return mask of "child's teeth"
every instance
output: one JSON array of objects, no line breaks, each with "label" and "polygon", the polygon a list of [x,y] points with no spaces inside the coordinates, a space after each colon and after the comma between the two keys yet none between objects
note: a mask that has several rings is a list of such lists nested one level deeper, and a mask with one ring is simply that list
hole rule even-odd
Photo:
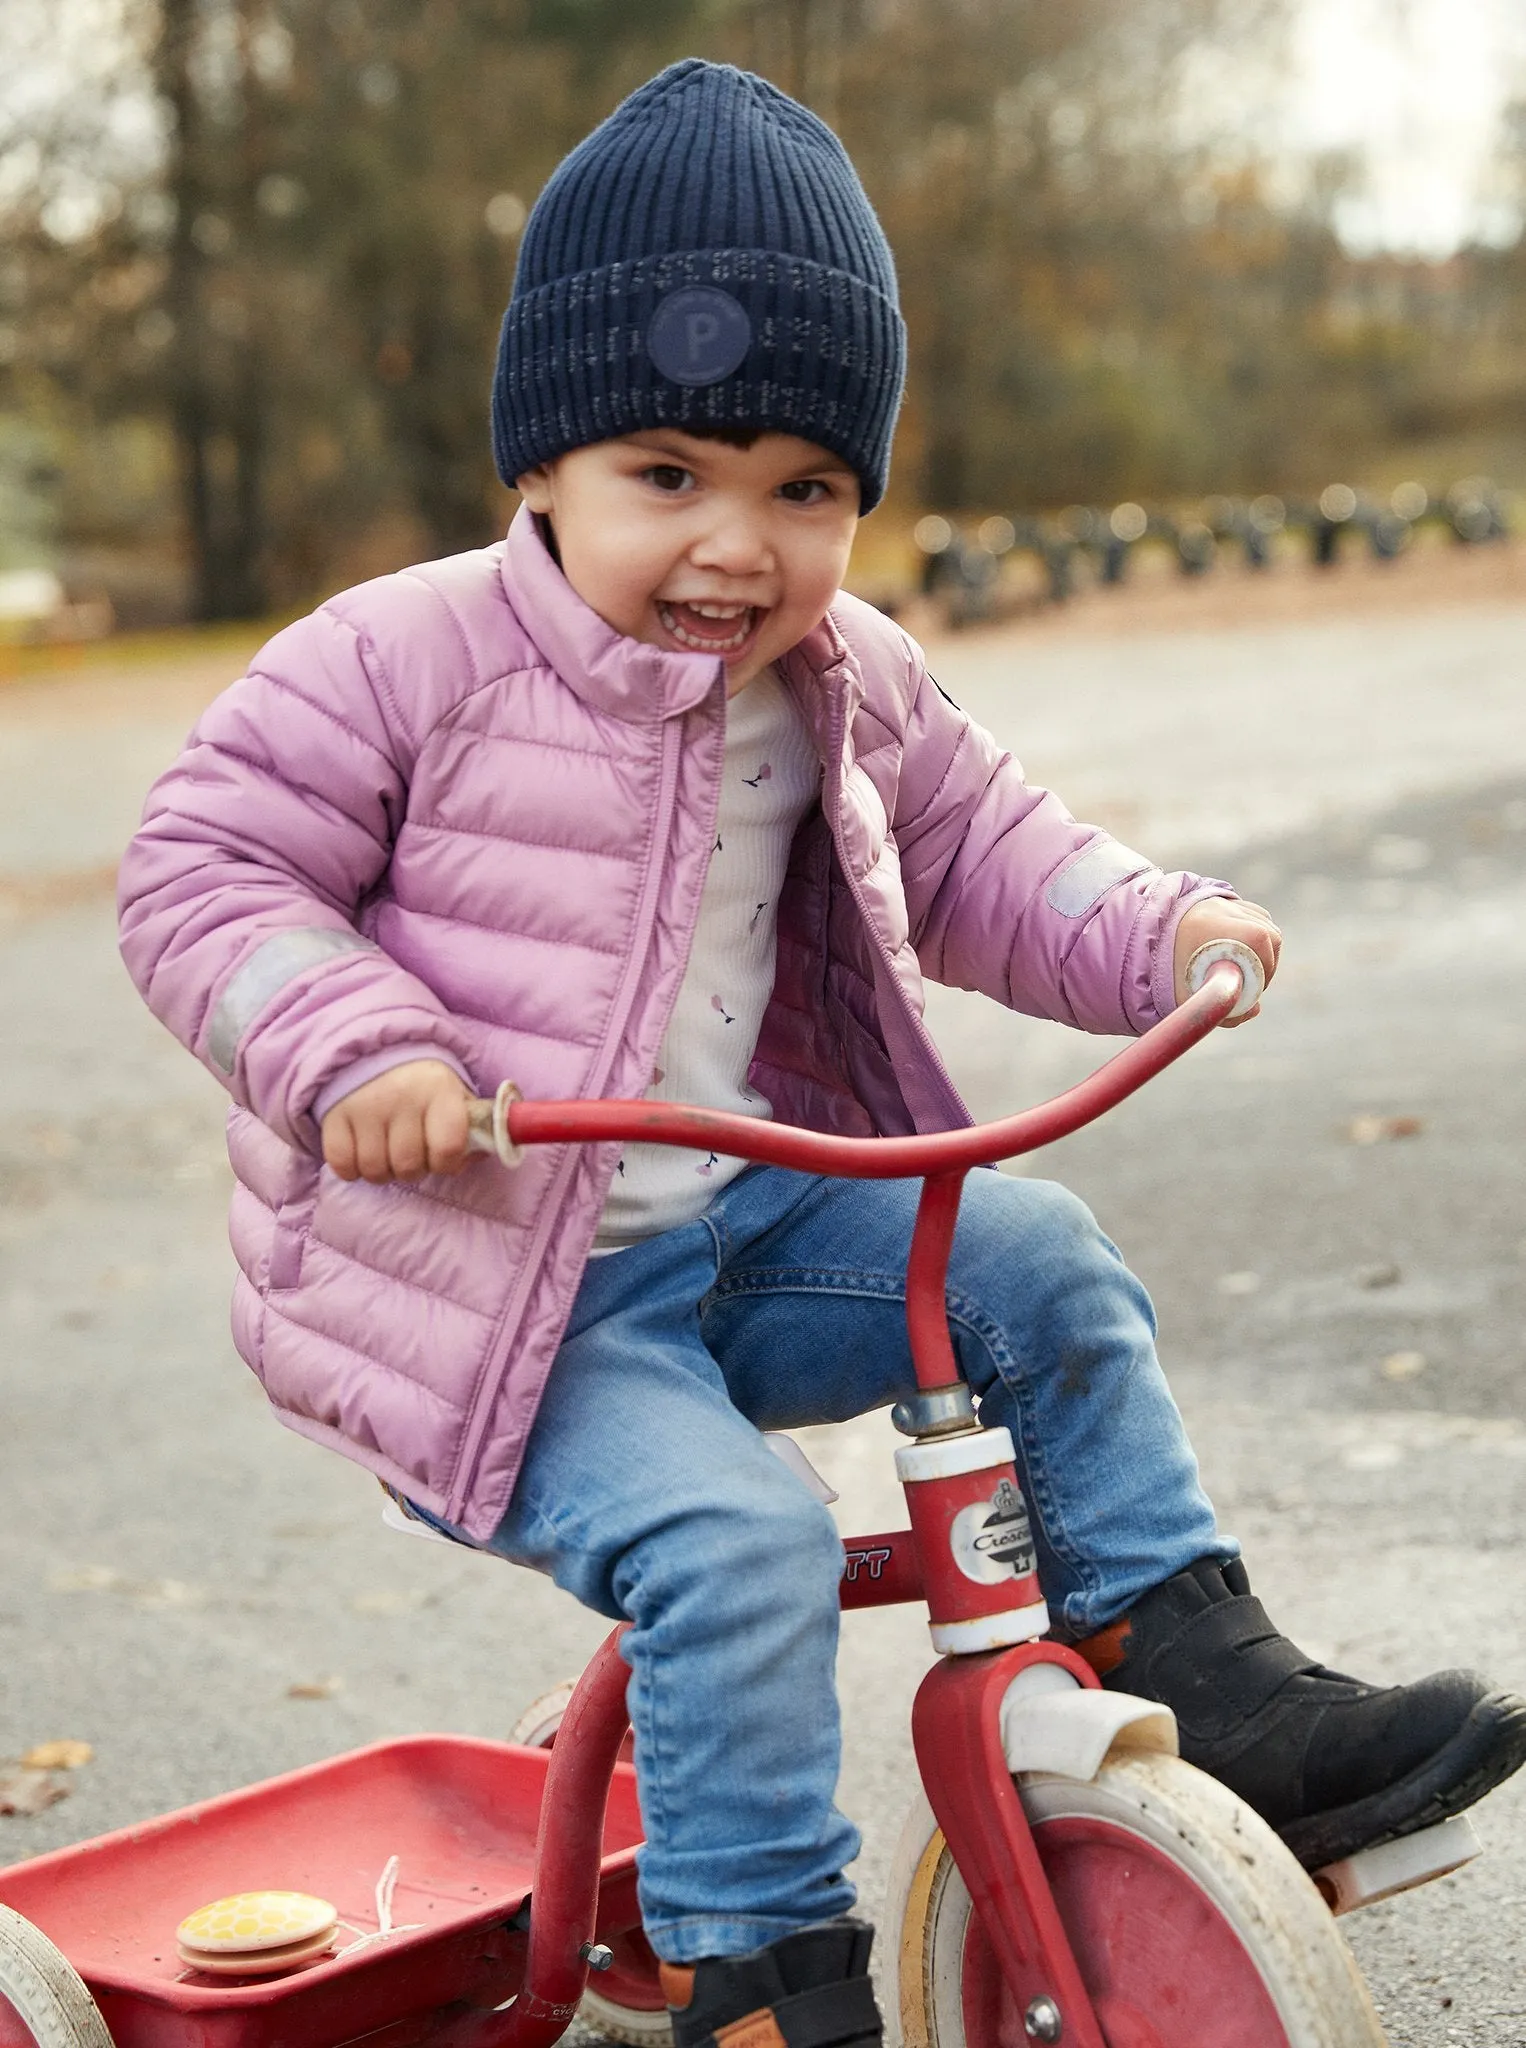
[{"label": "child's teeth", "polygon": [[752,627],[752,607],[718,606],[686,604],[682,608],[693,616],[724,621],[735,619],[739,622],[737,631],[723,638],[693,633],[681,624],[672,605],[662,604],[659,609],[664,625],[681,643],[705,652],[730,651],[741,646],[747,639]]}]

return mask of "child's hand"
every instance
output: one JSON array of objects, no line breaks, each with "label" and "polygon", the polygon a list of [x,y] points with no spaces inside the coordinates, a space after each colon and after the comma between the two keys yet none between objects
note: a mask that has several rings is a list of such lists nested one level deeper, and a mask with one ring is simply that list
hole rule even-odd
[{"label": "child's hand", "polygon": [[443,1061],[426,1059],[403,1062],[334,1103],[323,1119],[321,1132],[325,1162],[341,1178],[379,1183],[416,1180],[426,1173],[459,1173],[467,1158],[469,1091],[456,1072]]},{"label": "child's hand", "polygon": [[[1260,959],[1268,985],[1276,972],[1282,941],[1281,932],[1263,907],[1241,899],[1209,899],[1192,906],[1183,916],[1177,929],[1174,950],[1175,999],[1178,1005],[1187,998],[1186,971],[1189,958],[1202,945],[1220,939],[1234,939],[1248,946]],[[1259,1002],[1243,1016],[1229,1021],[1225,1029],[1259,1015]]]}]

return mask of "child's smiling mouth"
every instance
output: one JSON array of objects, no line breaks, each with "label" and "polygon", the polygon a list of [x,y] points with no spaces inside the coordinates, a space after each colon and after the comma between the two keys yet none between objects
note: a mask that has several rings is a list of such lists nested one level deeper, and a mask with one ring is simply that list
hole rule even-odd
[{"label": "child's smiling mouth", "polygon": [[679,645],[691,650],[726,656],[740,652],[752,638],[764,614],[763,608],[744,604],[696,601],[686,602],[658,599],[655,606],[663,628]]}]

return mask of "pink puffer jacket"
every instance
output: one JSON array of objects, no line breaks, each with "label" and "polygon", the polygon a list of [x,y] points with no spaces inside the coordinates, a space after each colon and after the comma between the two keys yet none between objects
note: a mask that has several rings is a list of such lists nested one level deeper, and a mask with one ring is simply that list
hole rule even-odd
[{"label": "pink puffer jacket", "polygon": [[[644,1091],[684,968],[714,833],[726,719],[722,664],[710,656],[669,654],[621,637],[576,598],[523,511],[504,542],[351,589],[278,635],[200,721],[177,764],[156,784],[120,875],[123,955],[149,1006],[230,1088],[236,1341],[286,1424],[353,1457],[480,1539],[501,1519],[600,1212],[618,1148],[538,1149],[512,1174],[489,1162],[407,1186],[345,1183],[321,1166],[318,1123],[329,1103],[403,1058],[444,1056],[483,1094],[511,1076],[529,1097],[638,1096]],[[913,642],[872,609],[846,596],[781,666],[825,762],[821,807],[800,828],[780,905],[777,979],[751,1075],[781,1120],[861,1135],[944,1128],[969,1119],[921,1021],[923,973],[1093,1032],[1139,1032],[1172,1006],[1172,934],[1186,904],[1225,886],[1159,870],[1069,814],[938,690]]]}]

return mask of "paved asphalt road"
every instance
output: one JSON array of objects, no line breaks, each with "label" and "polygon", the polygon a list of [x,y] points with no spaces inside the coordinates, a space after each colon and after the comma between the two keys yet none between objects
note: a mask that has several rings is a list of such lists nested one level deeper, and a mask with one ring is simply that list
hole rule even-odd
[{"label": "paved asphalt road", "polygon": [[[1167,1361],[1216,1497],[1276,1618],[1308,1648],[1364,1675],[1396,1679],[1444,1662],[1477,1663],[1526,1690],[1526,1433],[1521,1414],[1526,1245],[1519,1157],[1526,1132],[1526,715],[1526,587],[1518,603],[1195,633],[1035,629],[938,647],[940,678],[1073,803],[1166,860],[1199,858],[1276,907],[1288,934],[1288,965],[1263,1021],[1215,1040],[1101,1129],[1073,1139],[1043,1162],[1089,1198],[1157,1296]],[[530,1575],[386,1535],[368,1479],[274,1427],[225,1335],[229,1277],[218,1091],[141,1010],[116,961],[106,880],[148,780],[238,653],[217,648],[171,668],[125,665],[5,687],[0,703],[0,1616],[0,1759],[48,1737],[83,1737],[97,1752],[65,1802],[34,1818],[0,1818],[0,1864],[383,1735],[427,1728],[504,1733],[525,1701],[578,1666],[601,1627]],[[1460,1876],[1347,1922],[1397,2048],[1521,2048],[1526,2041],[1526,1793],[1508,1788],[1479,1814],[1488,1855]],[[867,1832],[861,1878],[872,1911],[906,1797],[906,1705],[929,1655],[916,1617],[892,1612],[848,1620],[842,1673],[851,1735],[842,1798]],[[934,1017],[978,1114],[1052,1093],[1108,1049],[939,991]],[[856,1523],[898,1518],[883,1418],[810,1441]],[[1414,1136],[1353,1144],[1352,1118],[1416,1118]]]}]

